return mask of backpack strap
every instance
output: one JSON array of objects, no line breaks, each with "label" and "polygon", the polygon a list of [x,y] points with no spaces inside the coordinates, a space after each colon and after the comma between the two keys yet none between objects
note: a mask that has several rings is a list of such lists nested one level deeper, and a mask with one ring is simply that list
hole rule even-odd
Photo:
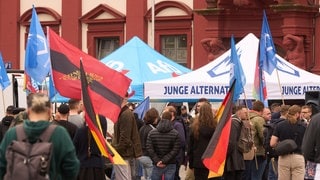
[{"label": "backpack strap", "polygon": [[[51,135],[57,126],[58,125],[50,124],[42,133],[39,137],[39,141],[40,140],[43,142],[48,142],[50,137],[51,137]],[[24,129],[23,124],[20,124],[16,126],[17,140],[20,141],[28,141],[28,139]]]},{"label": "backpack strap", "polygon": [[57,126],[58,125],[52,124],[50,124],[39,137],[39,141],[40,140],[43,142],[48,142],[52,134]]},{"label": "backpack strap", "polygon": [[23,124],[20,124],[16,126],[17,141],[28,141],[25,131],[23,127]]}]

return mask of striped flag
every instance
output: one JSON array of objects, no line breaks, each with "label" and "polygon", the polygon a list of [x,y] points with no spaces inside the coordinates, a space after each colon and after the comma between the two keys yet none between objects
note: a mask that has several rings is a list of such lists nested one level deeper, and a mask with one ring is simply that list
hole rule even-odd
[{"label": "striped flag", "polygon": [[90,74],[89,85],[92,94],[91,97],[92,102],[95,112],[104,116],[114,122],[116,122],[121,109],[121,104],[128,89],[131,82],[131,80],[123,74],[108,67],[95,58],[87,54],[65,41],[49,28],[48,38],[49,37],[51,61],[52,65],[52,73],[55,89],[63,96],[68,98],[81,99],[81,87],[79,67],[80,59],[83,59],[83,65],[85,68],[87,73]]},{"label": "striped flag", "polygon": [[230,132],[231,128],[231,120],[233,100],[235,85],[235,81],[230,88],[226,96],[218,110],[216,117],[219,121],[216,129],[202,157],[202,161],[205,166],[209,169],[209,173],[208,178],[219,177],[223,175],[226,161],[226,157],[228,148]]},{"label": "striped flag", "polygon": [[120,156],[114,149],[109,149],[110,145],[108,145],[106,140],[103,136],[102,130],[98,114],[95,113],[91,100],[92,92],[89,87],[87,79],[91,79],[93,77],[89,77],[93,74],[86,74],[84,69],[83,68],[82,61],[80,61],[80,78],[81,82],[82,94],[85,111],[85,120],[88,125],[88,127],[100,151],[103,156],[108,157],[113,164],[126,164],[125,162]]},{"label": "striped flag", "polygon": [[253,93],[253,97],[257,100],[261,100],[259,101],[263,102],[265,107],[268,107],[267,90],[264,74],[263,70],[262,69],[260,65],[259,67],[259,61],[257,58],[256,64],[254,80]]}]

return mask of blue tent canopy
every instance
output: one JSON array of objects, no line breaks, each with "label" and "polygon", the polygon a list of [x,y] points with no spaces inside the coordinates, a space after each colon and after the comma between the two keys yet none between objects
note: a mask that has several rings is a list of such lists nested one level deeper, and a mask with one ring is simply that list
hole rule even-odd
[{"label": "blue tent canopy", "polygon": [[164,79],[173,77],[181,75],[190,72],[191,70],[169,59],[158,52],[142,41],[142,40],[135,36],[125,44],[118,49],[102,59],[100,61],[108,66],[127,75],[132,81],[130,87],[128,91],[130,97],[128,101],[135,102],[139,102],[144,100],[144,83],[150,81]]}]

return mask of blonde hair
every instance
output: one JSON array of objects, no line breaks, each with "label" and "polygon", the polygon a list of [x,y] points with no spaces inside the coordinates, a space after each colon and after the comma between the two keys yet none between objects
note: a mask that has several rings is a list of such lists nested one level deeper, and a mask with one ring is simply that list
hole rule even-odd
[{"label": "blonde hair", "polygon": [[301,107],[297,105],[292,105],[288,110],[287,117],[287,119],[291,124],[295,124],[298,120],[298,119],[299,118],[295,117],[296,113],[300,113],[301,111]]},{"label": "blonde hair", "polygon": [[51,109],[51,104],[49,99],[47,95],[40,93],[32,93],[27,96],[27,108],[36,113],[42,113],[47,111]]}]

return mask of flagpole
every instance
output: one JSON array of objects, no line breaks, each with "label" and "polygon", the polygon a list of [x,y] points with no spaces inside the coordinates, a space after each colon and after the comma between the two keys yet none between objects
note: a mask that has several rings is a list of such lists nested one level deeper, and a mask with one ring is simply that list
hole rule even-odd
[{"label": "flagpole", "polygon": [[282,101],[282,104],[285,105],[283,93],[282,93],[280,80],[278,70],[276,67],[276,71],[278,82],[278,86],[279,88]]},{"label": "flagpole", "polygon": [[152,13],[151,18],[151,47],[154,48],[154,43],[155,45],[154,41],[155,35],[154,36],[155,25],[155,21],[154,23],[155,19],[155,0],[151,0],[151,9]]},{"label": "flagpole", "polygon": [[4,98],[4,94],[2,89],[1,92],[2,99],[3,109],[5,113],[6,111],[5,107],[6,109],[5,104],[4,100],[5,102]]}]

